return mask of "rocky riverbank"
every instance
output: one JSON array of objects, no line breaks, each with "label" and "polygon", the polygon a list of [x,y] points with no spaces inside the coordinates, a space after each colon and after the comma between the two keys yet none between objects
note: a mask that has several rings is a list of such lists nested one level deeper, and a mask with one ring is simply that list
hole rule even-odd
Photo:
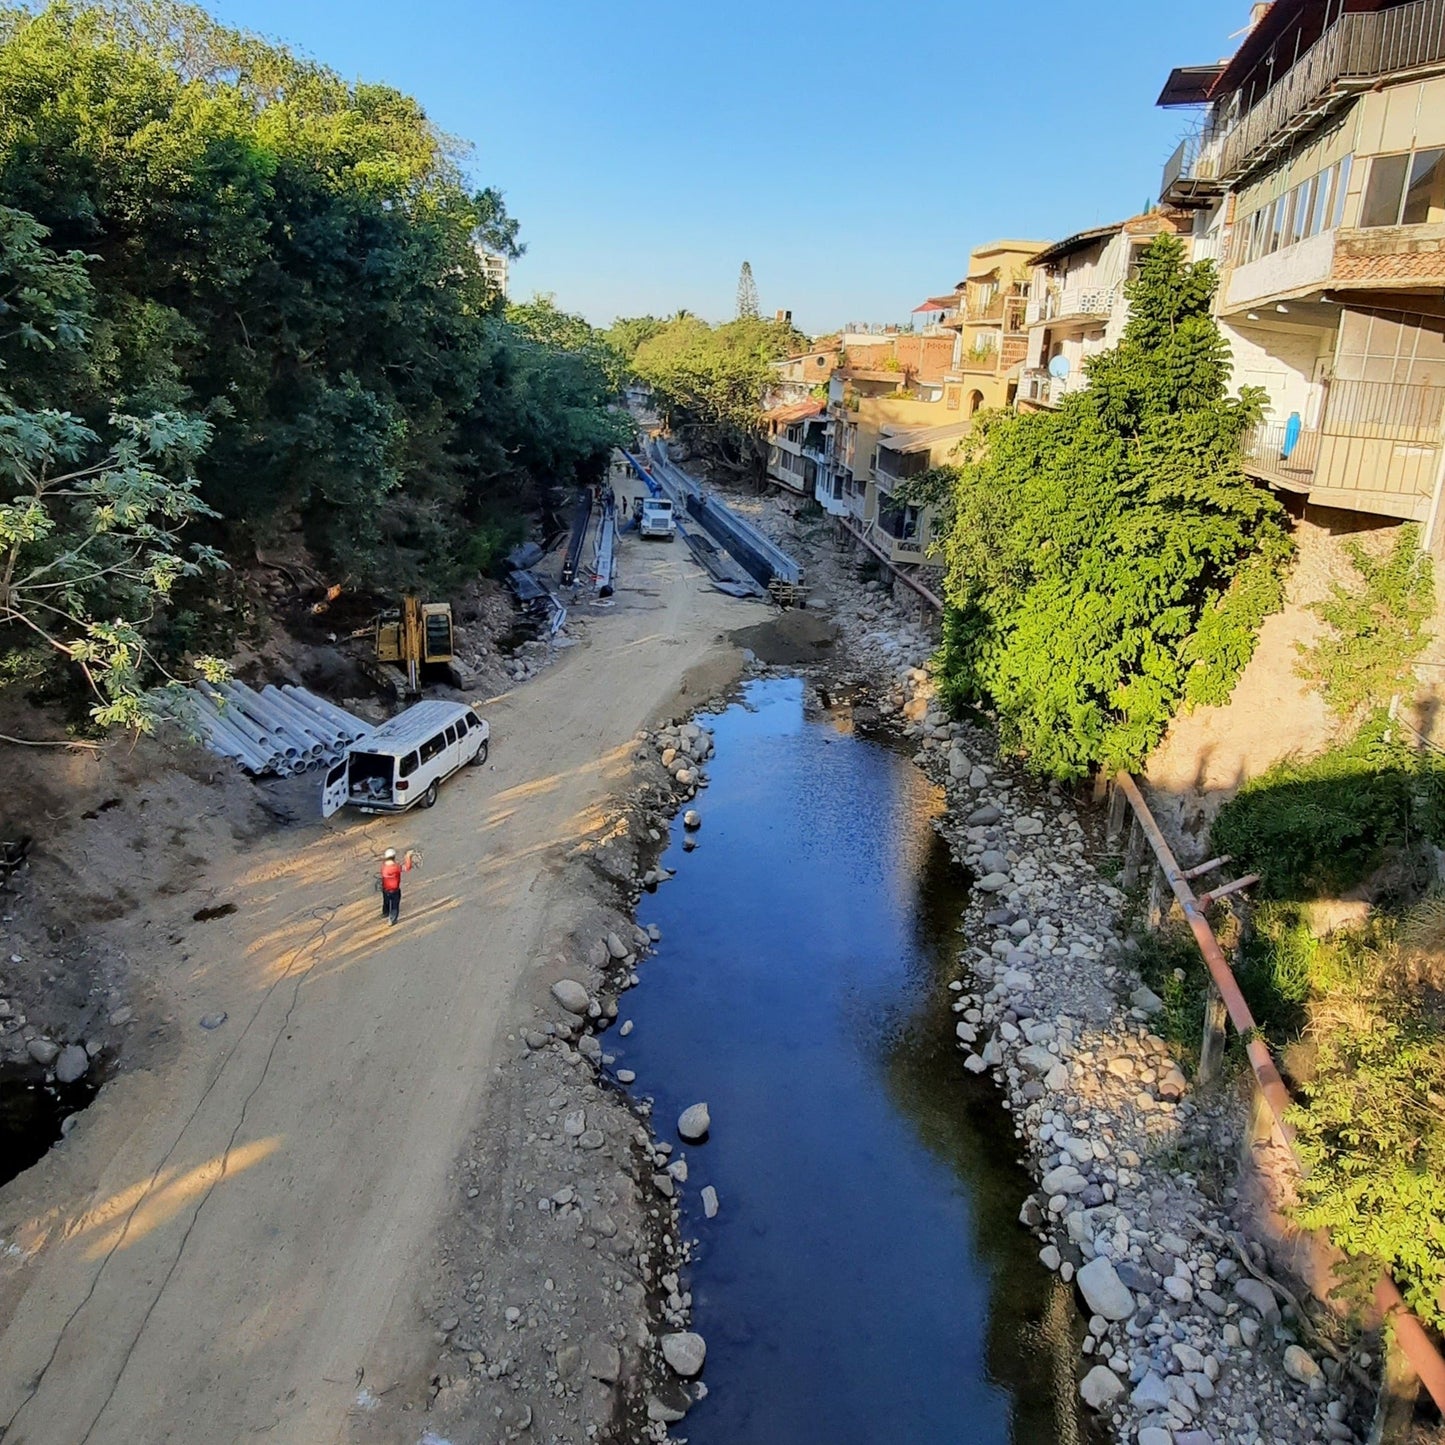
[{"label": "rocky riverbank", "polygon": [[[708,784],[704,766],[713,749],[710,733],[684,722],[637,736],[632,759],[634,782],[625,804],[596,842],[575,852],[578,909],[556,927],[538,964],[552,978],[544,999],[508,1036],[517,1053],[498,1079],[494,1105],[509,1121],[499,1141],[475,1137],[454,1181],[462,1201],[439,1260],[440,1285],[424,1303],[436,1327],[439,1350],[428,1413],[429,1441],[443,1442],[484,1425],[500,1440],[632,1442],[662,1439],[707,1390],[700,1378],[706,1343],[688,1329],[692,1301],[682,1279],[690,1253],[679,1229],[679,1194],[689,1178],[684,1143],[699,1136],[693,1118],[652,1124],[649,1102],[629,1096],[630,1071],[617,1068],[607,1045],[612,1032],[631,1033],[624,1003],[648,957],[663,945],[659,930],[638,928],[631,915],[643,892],[665,884],[671,875],[655,863],[679,810],[685,809],[686,846],[695,846],[700,816],[688,806]],[[374,1409],[376,1397],[361,1389],[358,1410]]]},{"label": "rocky riverbank", "polygon": [[1234,1090],[1198,1097],[1151,1021],[1163,1007],[1130,967],[1123,894],[1094,865],[1101,852],[1075,805],[1060,790],[1036,787],[998,756],[991,730],[949,720],[936,705],[926,660],[934,645],[920,620],[908,618],[879,592],[840,598],[832,610],[844,633],[849,671],[875,680],[879,711],[917,745],[916,763],[948,792],[949,810],[939,824],[955,856],[975,878],[953,1004],[957,1038],[971,1071],[990,1076],[1002,1091],[1039,1188],[1025,1203],[1019,1221],[1039,1239],[1041,1262],[1075,1284],[1089,1324],[1079,1368],[1081,1396],[1120,1440],[1146,1445],[1252,1445],[1355,1440],[1367,1431],[1369,1359],[1317,1336],[1288,1288],[1275,1282],[1233,1179],[1248,1101]]}]

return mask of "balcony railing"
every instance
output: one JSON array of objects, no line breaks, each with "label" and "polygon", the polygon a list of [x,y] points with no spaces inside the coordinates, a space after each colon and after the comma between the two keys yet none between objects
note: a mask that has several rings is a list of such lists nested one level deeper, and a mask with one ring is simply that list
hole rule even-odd
[{"label": "balcony railing", "polygon": [[1161,181],[1160,197],[1163,201],[1176,203],[1217,196],[1222,193],[1223,185],[1219,175],[1220,137],[1208,126],[1185,137],[1165,164]]},{"label": "balcony railing", "polygon": [[1246,472],[1285,488],[1312,494],[1334,505],[1404,517],[1423,518],[1438,465],[1445,408],[1445,385],[1336,381],[1328,384],[1318,427],[1305,429],[1287,421],[1261,425],[1246,438],[1242,448]]},{"label": "balcony railing", "polygon": [[1291,136],[1320,117],[1335,100],[1381,78],[1445,65],[1445,0],[1416,0],[1411,4],[1376,12],[1344,14],[1306,51],[1267,94],[1226,131],[1220,152],[1219,172],[1221,179],[1234,180],[1271,158]]},{"label": "balcony railing", "polygon": [[1122,290],[1121,285],[1116,282],[1111,284],[1078,284],[1061,287],[1051,287],[1040,297],[1030,299],[1028,311],[1029,323],[1033,324],[1071,317],[1086,317],[1107,318],[1112,312]]}]

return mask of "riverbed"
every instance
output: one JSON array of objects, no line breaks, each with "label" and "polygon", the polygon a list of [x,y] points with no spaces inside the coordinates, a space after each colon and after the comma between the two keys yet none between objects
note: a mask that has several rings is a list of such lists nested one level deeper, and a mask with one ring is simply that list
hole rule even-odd
[{"label": "riverbed", "polygon": [[[662,861],[678,875],[642,901],[638,921],[658,924],[664,939],[620,1009],[635,1031],[608,1036],[617,1067],[637,1071],[635,1091],[653,1098],[660,1138],[687,1105],[706,1100],[714,1123],[708,1141],[688,1148],[682,1230],[697,1243],[690,1275],[694,1328],[707,1339],[706,1396],[680,1428],[695,1445],[846,1445],[898,1440],[914,1445],[1037,1445],[1078,1440],[1074,1373],[1080,1329],[1069,1290],[1043,1268],[1016,1215],[1031,1186],[996,1089],[963,1070],[951,1009],[967,880],[931,827],[944,798],[887,740],[856,729],[846,706],[808,716],[801,678],[753,681],[737,704],[703,720],[717,737],[696,852],[684,853],[679,829]],[[699,1190],[710,1183],[721,1198],[717,1218],[705,1219]]]}]

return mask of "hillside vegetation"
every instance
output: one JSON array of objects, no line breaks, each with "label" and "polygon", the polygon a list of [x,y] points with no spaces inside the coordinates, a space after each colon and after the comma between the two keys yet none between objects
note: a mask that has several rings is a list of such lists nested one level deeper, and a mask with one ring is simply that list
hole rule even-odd
[{"label": "hillside vegetation", "polygon": [[612,353],[583,322],[543,302],[508,309],[484,276],[477,247],[519,256],[518,227],[496,190],[473,184],[464,151],[439,133],[413,99],[385,86],[351,82],[277,45],[220,26],[196,7],[140,1],[0,10],[0,436],[0,549],[9,553],[0,593],[0,675],[40,684],[58,657],[89,669],[104,720],[138,720],[135,693],[203,636],[224,634],[222,564],[296,532],[338,581],[359,586],[447,585],[487,563],[554,490],[599,475],[626,423],[610,406],[620,376]]}]

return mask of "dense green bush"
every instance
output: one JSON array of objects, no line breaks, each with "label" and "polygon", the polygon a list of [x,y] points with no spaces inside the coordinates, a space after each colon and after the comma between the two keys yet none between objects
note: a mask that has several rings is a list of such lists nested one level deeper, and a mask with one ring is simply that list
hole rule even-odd
[{"label": "dense green bush", "polygon": [[1308,760],[1285,759],[1248,783],[1220,811],[1211,828],[1211,846],[1263,875],[1261,896],[1294,899],[1336,896],[1361,883],[1392,856],[1404,856],[1424,842],[1445,843],[1445,760],[1431,750],[1411,747],[1401,729],[1382,713],[1367,721],[1352,738]]},{"label": "dense green bush", "polygon": [[0,5],[0,677],[51,697],[80,680],[102,721],[144,722],[144,695],[170,662],[218,640],[229,600],[213,584],[222,555],[245,562],[298,526],[328,576],[357,588],[451,587],[493,561],[552,491],[603,476],[611,447],[632,433],[613,404],[621,368],[587,323],[543,301],[507,309],[482,272],[478,246],[517,256],[516,227],[495,191],[470,184],[460,155],[409,97],[383,86],[353,83],[280,47],[217,25],[203,10],[166,0],[61,1],[39,9]]},{"label": "dense green bush", "polygon": [[1434,1328],[1445,1326],[1445,1036],[1396,973],[1393,941],[1386,939],[1374,950],[1356,950],[1354,974],[1315,1004],[1310,1034],[1317,1046],[1313,1076],[1302,1085],[1304,1103],[1291,1114],[1306,1175],[1299,1184],[1300,1220],[1306,1227],[1322,1229],[1355,1266],[1345,1283],[1364,1302],[1380,1268],[1390,1269],[1411,1307]]},{"label": "dense green bush", "polygon": [[1433,560],[1419,548],[1419,529],[1412,524],[1401,527],[1389,555],[1376,561],[1353,539],[1345,544],[1361,583],[1353,589],[1334,583],[1330,597],[1314,609],[1328,625],[1331,633],[1310,648],[1302,648],[1301,674],[1317,683],[1330,709],[1341,718],[1351,717],[1363,707],[1380,705],[1409,681],[1412,663],[1425,643],[1424,625],[1434,609]]},{"label": "dense green bush", "polygon": [[939,491],[948,511],[945,641],[940,659],[944,692],[954,704],[985,700],[995,707],[1002,737],[1039,771],[1066,780],[1098,766],[1136,766],[1157,742],[1180,703],[1222,703],[1252,652],[1260,620],[1280,605],[1283,568],[1291,549],[1280,503],[1241,473],[1240,439],[1259,417],[1257,391],[1227,398],[1228,350],[1208,310],[1217,279],[1210,263],[1186,265],[1178,239],[1163,235],[1149,246],[1129,290],[1130,318],[1119,346],[1088,361],[1089,387],[1068,397],[1056,412],[988,414],[981,423],[974,453]]},{"label": "dense green bush", "polygon": [[95,297],[89,364],[46,387],[43,404],[73,411],[96,430],[111,413],[177,412],[205,420],[211,429],[200,494],[220,515],[219,535],[233,551],[300,518],[308,541],[337,577],[392,590],[445,574],[461,535],[502,508],[521,515],[548,489],[599,476],[626,422],[609,410],[616,380],[585,322],[529,307],[508,313],[481,268],[478,246],[517,256],[517,227],[496,191],[470,181],[464,152],[438,132],[414,99],[384,85],[350,82],[278,45],[220,26],[201,9],[169,0],[60,0],[42,8],[0,7],[0,202],[36,216],[56,251],[85,253]]}]

